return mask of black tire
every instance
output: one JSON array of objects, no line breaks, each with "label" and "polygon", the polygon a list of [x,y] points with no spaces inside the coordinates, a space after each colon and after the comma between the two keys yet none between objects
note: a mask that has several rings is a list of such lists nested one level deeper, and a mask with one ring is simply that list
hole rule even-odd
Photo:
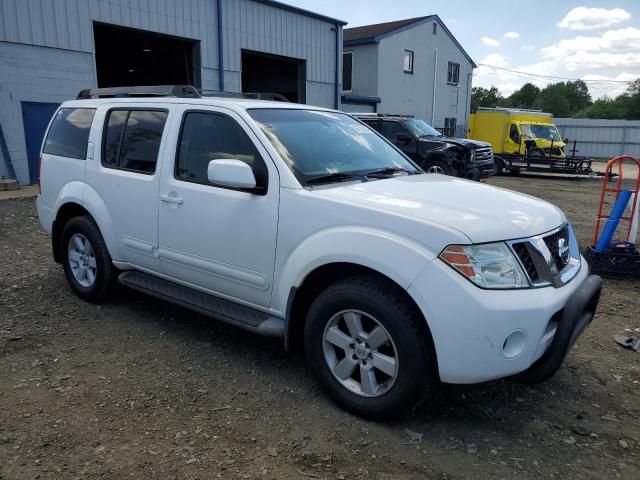
[{"label": "black tire", "polygon": [[503,174],[505,167],[505,163],[501,158],[495,157],[494,158],[494,165],[493,176],[499,176]]},{"label": "black tire", "polygon": [[[404,416],[425,401],[433,392],[438,384],[437,363],[431,335],[424,320],[416,308],[397,287],[373,276],[359,276],[346,279],[329,287],[319,295],[311,305],[305,326],[304,337],[305,355],[307,366],[317,379],[325,392],[337,403],[351,413],[374,419],[382,419]],[[389,389],[379,396],[367,397],[351,391],[334,376],[325,357],[324,336],[327,325],[338,313],[351,309],[360,311],[372,316],[383,326],[395,346],[397,362],[397,374]]]},{"label": "black tire", "polygon": [[430,173],[438,173],[446,175],[452,175],[453,173],[452,167],[444,161],[440,160],[434,160],[432,161],[428,161],[423,164],[422,168],[425,172]]},{"label": "black tire", "polygon": [[[75,293],[81,298],[92,303],[99,303],[109,298],[110,294],[114,291],[117,281],[118,270],[113,266],[112,261],[103,238],[98,227],[89,216],[79,216],[71,219],[66,223],[63,229],[60,249],[62,262],[66,277]],[[69,245],[72,238],[76,233],[85,237],[90,243],[95,259],[95,279],[91,285],[85,286],[80,283],[74,274],[69,259]]]}]

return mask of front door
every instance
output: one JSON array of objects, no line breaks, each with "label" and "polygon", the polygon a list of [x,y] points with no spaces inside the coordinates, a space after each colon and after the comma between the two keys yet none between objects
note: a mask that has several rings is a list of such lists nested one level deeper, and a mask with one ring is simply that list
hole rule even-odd
[{"label": "front door", "polygon": [[[159,228],[159,253],[164,274],[178,280],[227,298],[243,300],[257,306],[267,307],[270,303],[276,246],[279,187],[277,171],[266,151],[241,117],[233,111],[214,107],[190,108],[185,106],[180,113],[180,134],[166,152],[175,152],[175,157],[164,162],[160,185]],[[253,169],[258,187],[265,187],[263,192],[240,191],[211,184],[207,177],[207,168],[210,161],[215,159],[237,159],[248,163]]]}]

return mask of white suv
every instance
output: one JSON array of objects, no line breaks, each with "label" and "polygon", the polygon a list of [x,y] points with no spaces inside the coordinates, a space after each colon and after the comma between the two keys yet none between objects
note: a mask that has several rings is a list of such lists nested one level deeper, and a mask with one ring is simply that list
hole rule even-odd
[{"label": "white suv", "polygon": [[63,103],[51,122],[42,149],[38,211],[42,227],[51,234],[54,259],[62,264],[71,286],[81,298],[98,303],[108,297],[117,282],[262,335],[282,337],[289,351],[304,351],[308,367],[333,399],[352,412],[375,418],[403,415],[426,399],[439,382],[475,383],[512,375],[524,382],[539,382],[554,375],[577,337],[593,317],[601,290],[601,278],[589,274],[570,224],[558,208],[530,196],[442,175],[425,174],[386,139],[346,113],[310,106],[234,98],[201,98],[190,86],[81,91],[80,99]]}]

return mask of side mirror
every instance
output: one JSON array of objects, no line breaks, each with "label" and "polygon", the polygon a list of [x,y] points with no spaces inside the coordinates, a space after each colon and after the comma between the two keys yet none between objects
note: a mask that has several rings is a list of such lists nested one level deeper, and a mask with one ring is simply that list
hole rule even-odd
[{"label": "side mirror", "polygon": [[256,187],[256,180],[251,167],[244,162],[234,159],[217,159],[209,162],[208,167],[208,180],[213,184],[224,187],[243,189],[251,189]]},{"label": "side mirror", "polygon": [[411,135],[404,133],[400,133],[396,135],[396,139],[395,140],[397,143],[406,144],[410,143],[413,139]]}]

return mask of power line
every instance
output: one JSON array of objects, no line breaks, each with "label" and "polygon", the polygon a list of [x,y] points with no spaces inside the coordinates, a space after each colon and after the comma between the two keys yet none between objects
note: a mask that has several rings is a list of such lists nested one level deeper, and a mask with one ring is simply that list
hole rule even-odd
[{"label": "power line", "polygon": [[481,63],[477,66],[482,66],[499,70],[505,71],[513,74],[522,75],[553,80],[575,81],[579,80],[588,83],[601,83],[605,84],[612,83],[619,83],[630,84],[634,82],[634,80],[606,80],[590,79],[570,78],[564,77],[543,75],[520,71]]}]

